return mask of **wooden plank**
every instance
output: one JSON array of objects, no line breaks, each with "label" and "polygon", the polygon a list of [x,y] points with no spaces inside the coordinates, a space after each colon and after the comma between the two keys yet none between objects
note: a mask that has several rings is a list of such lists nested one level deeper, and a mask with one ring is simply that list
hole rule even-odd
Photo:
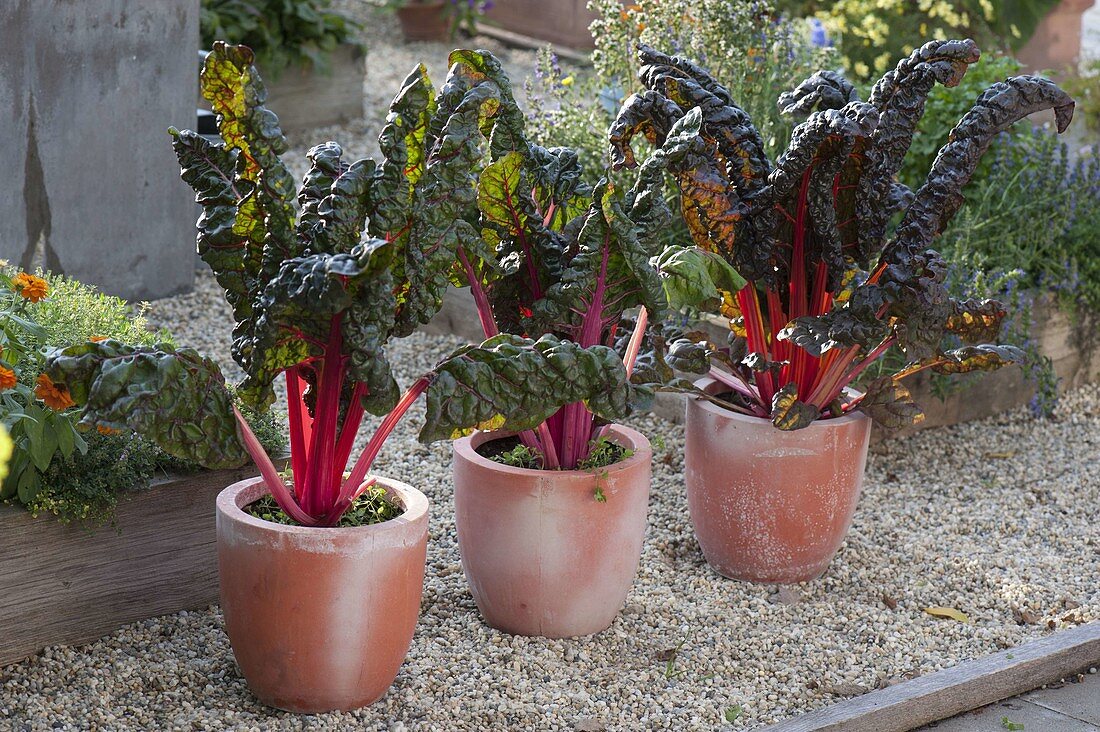
[{"label": "wooden plank", "polygon": [[131,622],[188,609],[204,608],[218,600],[215,534],[215,497],[227,485],[255,474],[254,468],[237,470],[209,471],[158,482],[148,490],[121,495],[115,516],[116,524],[92,528],[61,524],[48,515],[35,518],[19,507],[0,506],[0,648],[0,665],[16,662],[50,645],[91,642]]},{"label": "wooden plank", "polygon": [[786,720],[766,728],[770,732],[904,732],[934,721],[948,718],[1057,681],[1100,662],[1100,622],[1091,622],[998,653],[847,700],[823,709]]},{"label": "wooden plank", "polygon": [[[546,47],[546,41],[482,22],[478,26],[478,33],[500,41],[511,46],[533,50],[539,50]],[[563,45],[554,45],[554,52],[560,57],[576,65],[591,66],[591,58],[589,54]]]}]

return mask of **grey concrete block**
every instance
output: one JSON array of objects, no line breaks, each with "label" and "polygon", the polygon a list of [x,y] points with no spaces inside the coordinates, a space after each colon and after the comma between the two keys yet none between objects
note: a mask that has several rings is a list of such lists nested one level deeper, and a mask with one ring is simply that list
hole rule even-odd
[{"label": "grey concrete block", "polygon": [[194,126],[199,0],[81,0],[5,0],[0,3],[0,163],[5,179],[0,185],[0,257],[27,268],[39,265],[101,287],[107,293],[134,299],[162,297],[189,289],[194,277],[194,197],[178,177],[178,168],[166,130],[170,126]]}]

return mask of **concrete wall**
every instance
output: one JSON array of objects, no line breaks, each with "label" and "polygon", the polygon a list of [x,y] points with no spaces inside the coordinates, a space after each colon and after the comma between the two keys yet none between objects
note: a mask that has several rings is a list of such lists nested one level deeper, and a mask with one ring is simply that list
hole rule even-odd
[{"label": "concrete wall", "polygon": [[199,0],[0,0],[0,257],[25,267],[40,265],[96,285],[108,293],[136,299],[162,297],[188,289],[193,281],[195,209],[191,192],[178,178],[178,168],[166,131],[169,126],[194,126]]}]

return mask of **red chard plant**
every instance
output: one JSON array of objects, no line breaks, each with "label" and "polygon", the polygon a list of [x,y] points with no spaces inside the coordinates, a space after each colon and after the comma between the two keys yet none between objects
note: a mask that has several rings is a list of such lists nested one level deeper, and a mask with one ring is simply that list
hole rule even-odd
[{"label": "red chard plant", "polygon": [[[189,349],[129,346],[112,340],[82,344],[49,354],[46,371],[81,407],[83,424],[134,428],[171,453],[211,467],[240,466],[251,456],[280,508],[301,526],[333,526],[371,482],[367,476],[384,442],[413,403],[426,392],[428,419],[420,438],[437,439],[486,423],[521,430],[534,428],[564,404],[582,402],[607,420],[623,416],[633,395],[622,360],[605,344],[588,348],[548,334],[538,340],[510,334],[462,350],[400,392],[384,350],[390,338],[404,336],[435,315],[460,263],[484,263],[484,241],[472,223],[478,216],[478,176],[487,142],[493,151],[517,146],[517,112],[496,60],[486,53],[455,52],[456,68],[437,96],[422,66],[414,69],[393,101],[380,137],[381,163],[368,159],[347,163],[334,142],[309,150],[310,169],[298,191],[279,156],[287,147],[275,115],[263,106],[266,94],[248,48],[217,43],[202,71],[202,90],[218,116],[222,143],[211,143],[193,132],[171,130],[183,178],[195,191],[204,212],[198,222],[198,251],[224,289],[235,319],[232,356],[245,375],[237,390],[244,403],[264,410],[275,401],[274,381],[283,377],[288,400],[291,472],[289,486],[234,408],[217,365]],[[540,217],[543,227],[576,215],[574,198],[547,178],[538,182],[540,195],[561,197],[558,206],[547,202]],[[344,475],[364,414],[385,415],[348,476]]]},{"label": "red chard plant", "polygon": [[[530,404],[521,441],[540,457],[543,468],[575,469],[588,459],[602,435],[607,416],[625,416],[632,400],[642,399],[652,391],[652,384],[609,383],[606,392],[587,387],[582,390],[598,395],[585,401],[565,396],[594,377],[618,371],[614,362],[632,371],[650,313],[658,315],[667,309],[662,274],[651,260],[662,252],[661,233],[672,217],[662,195],[663,170],[647,162],[632,189],[624,191],[607,178],[592,187],[585,184],[576,151],[564,148],[546,148],[530,143],[524,135],[524,120],[496,61],[485,52],[455,52],[453,78],[475,79],[487,75],[504,92],[490,143],[490,160],[480,175],[477,190],[480,238],[460,250],[457,283],[470,286],[487,342],[481,348],[508,348],[534,337],[541,343],[571,343],[585,356],[610,361],[597,370],[582,360],[559,373],[517,374],[522,380],[495,396]],[[624,341],[619,329],[626,312],[639,311]],[[484,421],[500,411],[492,398],[481,403]],[[438,380],[429,389],[448,390],[452,387]],[[561,410],[544,408],[559,401],[567,403]]]},{"label": "red chard plant", "polygon": [[[895,181],[933,84],[957,85],[980,53],[972,40],[929,41],[876,83],[867,102],[859,101],[855,88],[838,74],[821,71],[778,99],[782,112],[806,118],[795,130],[789,149],[773,163],[749,117],[714,78],[692,62],[640,47],[641,78],[648,90],[628,98],[610,130],[610,151],[615,168],[636,166],[631,140],[640,133],[659,148],[660,163],[678,182],[682,212],[697,247],[723,258],[745,282],[735,288],[717,280],[684,289],[684,298],[707,296],[730,321],[730,346],[720,348],[692,334],[669,345],[669,363],[682,370],[706,373],[729,387],[729,396],[717,400],[728,408],[769,419],[779,428],[790,430],[859,408],[896,427],[924,417],[900,379],[926,369],[947,373],[996,368],[1023,358],[1017,348],[993,344],[1006,311],[998,301],[955,301],[946,290],[946,263],[930,246],[962,204],[962,191],[994,136],[1027,115],[1053,108],[1059,132],[1072,120],[1073,100],[1049,80],[1033,76],[1014,76],[987,89],[955,127],[922,186],[913,194]],[[873,381],[862,396],[849,394],[845,388],[889,348],[900,348],[909,362],[900,372]],[[938,347],[947,331],[972,344],[943,353]]]}]

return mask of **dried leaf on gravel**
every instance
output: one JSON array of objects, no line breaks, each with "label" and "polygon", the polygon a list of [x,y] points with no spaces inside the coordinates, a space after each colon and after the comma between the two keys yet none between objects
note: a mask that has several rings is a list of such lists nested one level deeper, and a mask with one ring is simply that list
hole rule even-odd
[{"label": "dried leaf on gravel", "polygon": [[964,623],[969,622],[969,617],[964,613],[955,608],[938,606],[933,606],[924,608],[924,612],[935,617],[945,619],[952,619]]},{"label": "dried leaf on gravel", "polygon": [[841,696],[848,697],[857,696],[868,693],[871,690],[867,687],[856,683],[842,683],[827,686],[823,688],[826,692],[835,696]]},{"label": "dried leaf on gravel", "polygon": [[1019,625],[1031,625],[1038,624],[1042,618],[1041,614],[1030,609],[1024,608],[1012,607],[1012,613],[1014,618]]},{"label": "dried leaf on gravel", "polygon": [[769,601],[773,604],[780,604],[790,606],[796,605],[800,603],[802,599],[800,591],[796,588],[788,586],[781,586],[778,591],[769,596]]},{"label": "dried leaf on gravel", "polygon": [[891,596],[887,594],[883,594],[882,599],[883,604],[890,610],[896,610],[898,603],[896,599]]},{"label": "dried leaf on gravel", "polygon": [[656,652],[655,656],[658,661],[665,662],[673,660],[680,650],[681,646],[662,649]]},{"label": "dried leaf on gravel", "polygon": [[987,459],[1010,459],[1016,455],[1016,451],[1010,450],[1006,451],[985,452],[983,457]]}]

